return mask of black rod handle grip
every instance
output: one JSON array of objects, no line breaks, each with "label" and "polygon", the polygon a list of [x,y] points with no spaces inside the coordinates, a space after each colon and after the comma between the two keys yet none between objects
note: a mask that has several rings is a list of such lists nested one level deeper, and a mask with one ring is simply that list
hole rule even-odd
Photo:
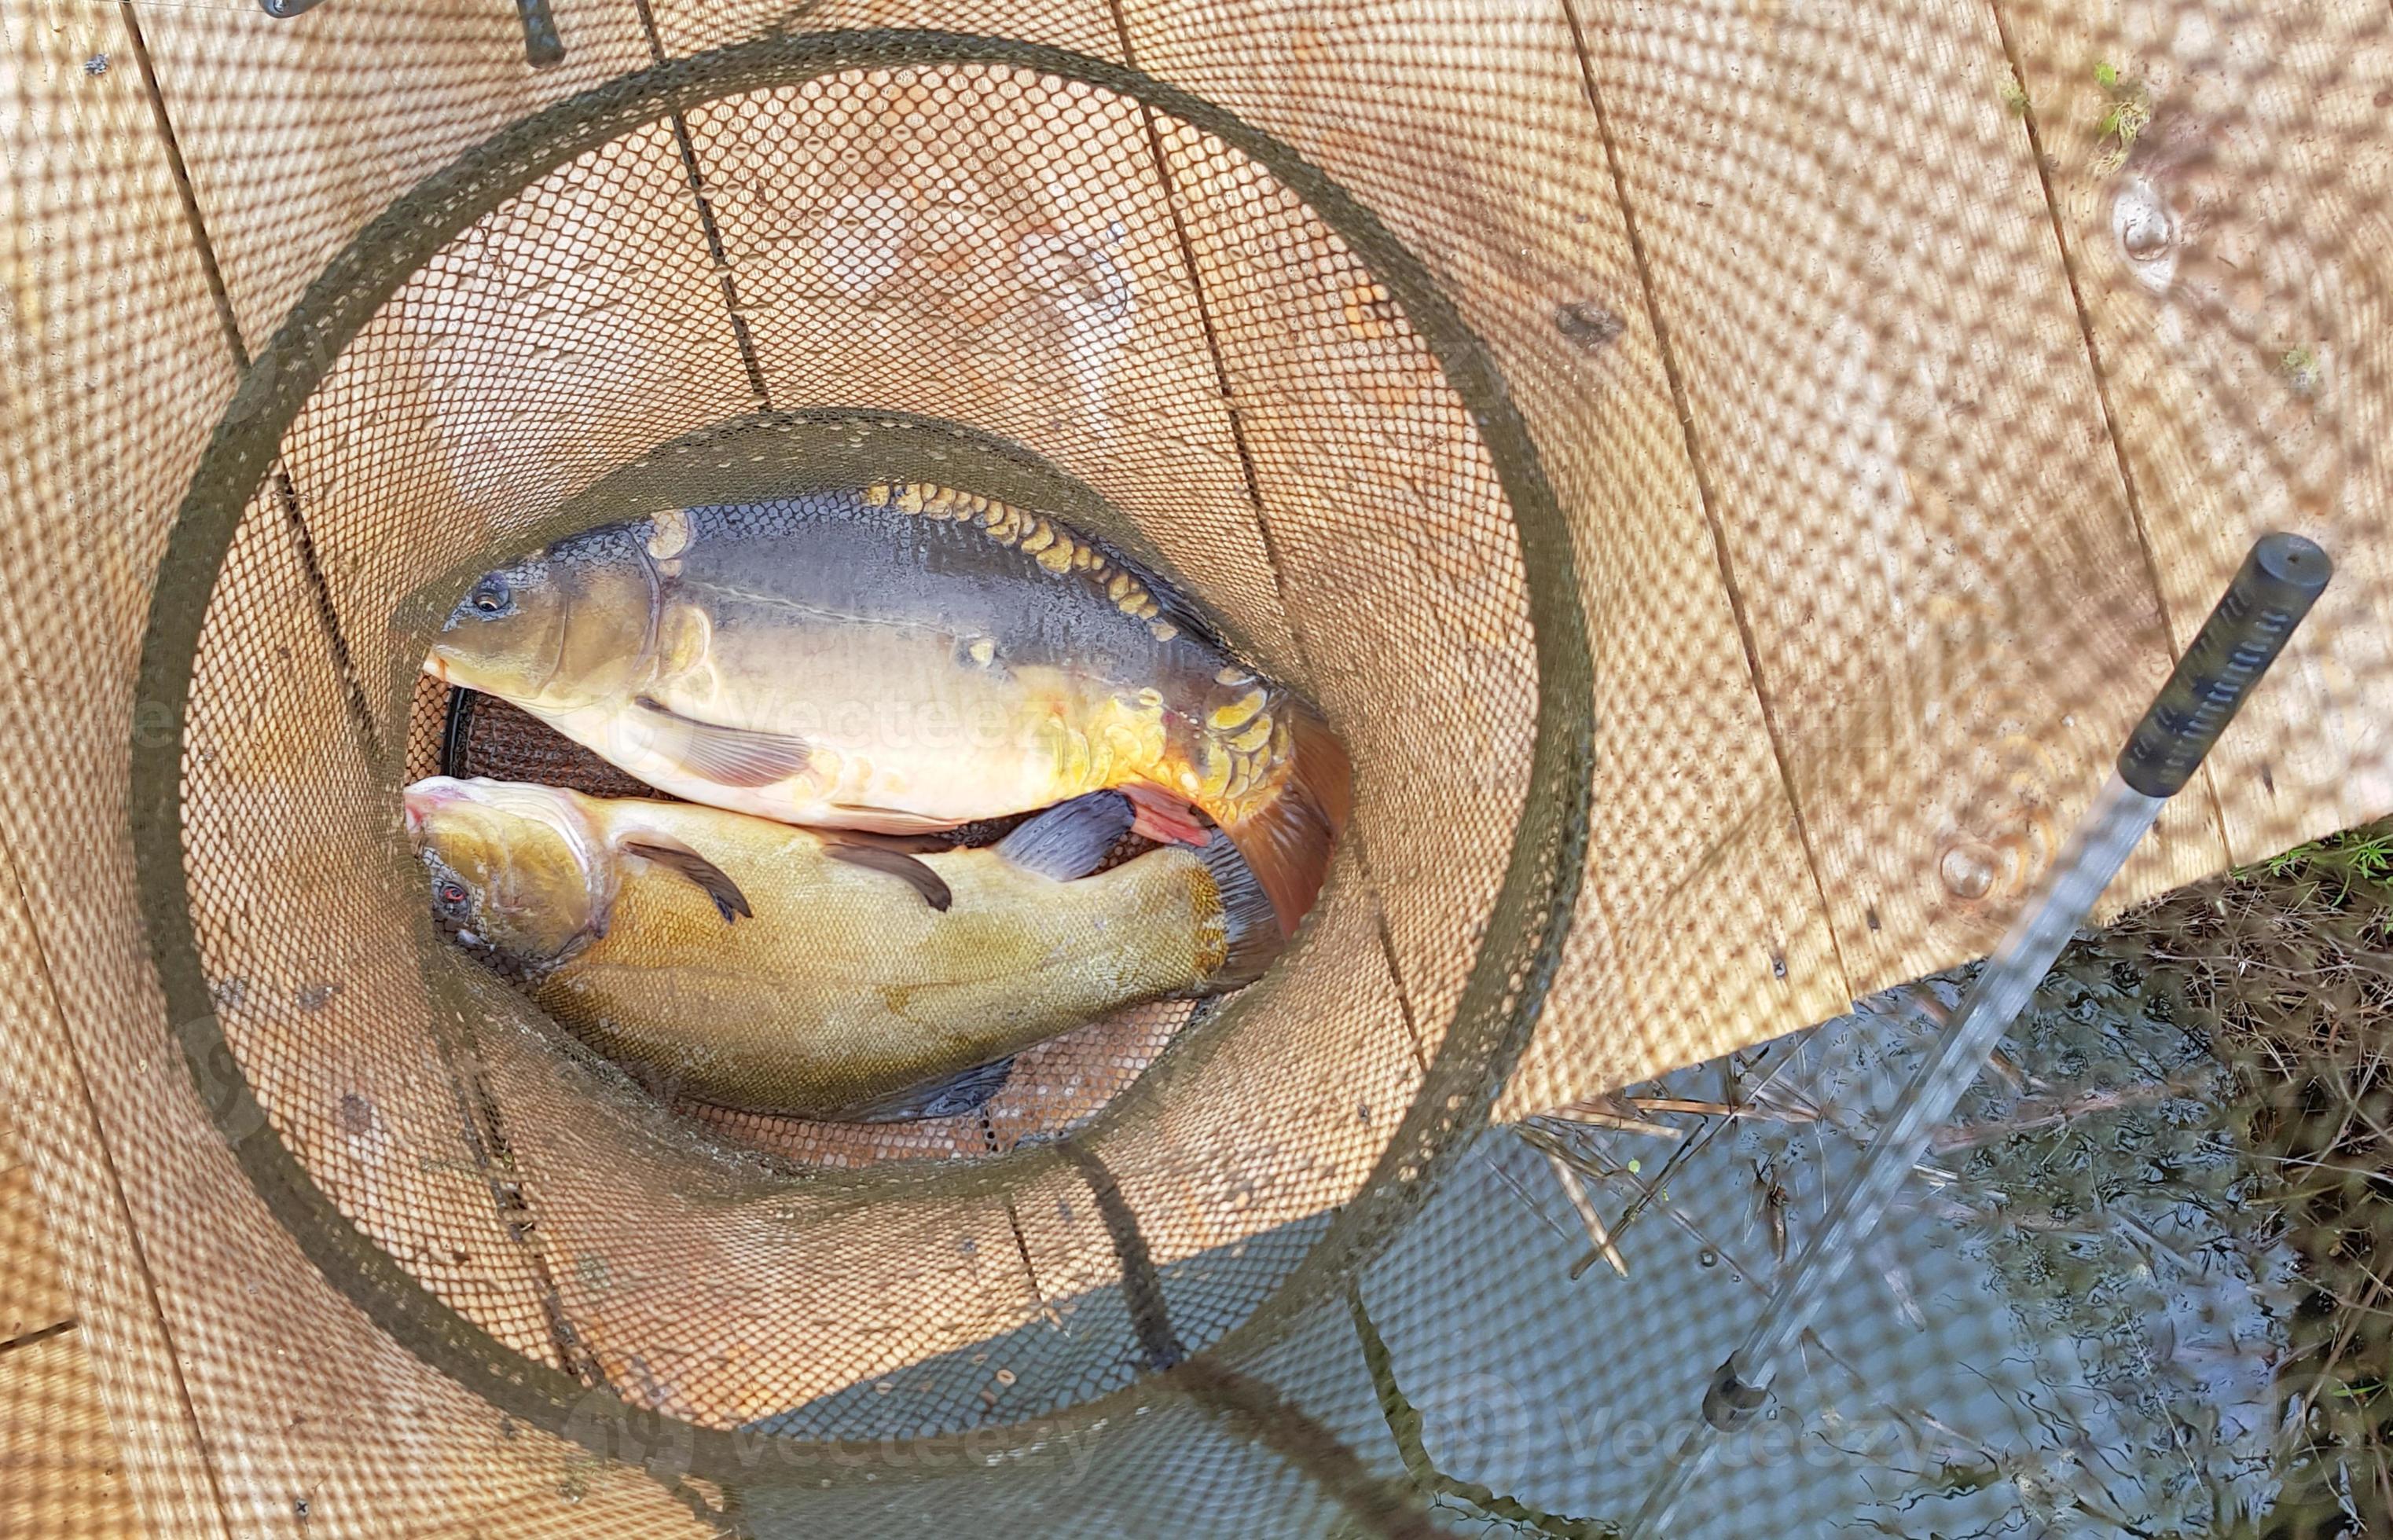
[{"label": "black rod handle grip", "polygon": [[2117,772],[2132,790],[2157,799],[2173,795],[2186,784],[2254,687],[2274,661],[2331,578],[2333,562],[2321,547],[2298,535],[2276,531],[2259,539],[2121,751]]}]

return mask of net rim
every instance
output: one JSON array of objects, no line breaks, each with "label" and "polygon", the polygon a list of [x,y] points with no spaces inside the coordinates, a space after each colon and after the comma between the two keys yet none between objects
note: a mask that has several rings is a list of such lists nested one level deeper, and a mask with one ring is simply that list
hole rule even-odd
[{"label": "net rim", "polygon": [[[1269,1300],[1190,1362],[1021,1428],[1034,1444],[1159,1382],[1205,1401],[1209,1376],[1198,1363],[1269,1338],[1384,1243],[1478,1128],[1535,1026],[1570,929],[1589,837],[1593,677],[1569,529],[1543,472],[1536,444],[1489,351],[1419,261],[1370,211],[1293,150],[1217,105],[1134,68],[1043,44],[931,29],[766,34],[617,77],[512,123],[401,194],[328,262],[244,374],[214,429],[167,535],[145,626],[130,742],[130,825],[149,944],[171,1024],[203,1105],[259,1195],[315,1269],[391,1336],[437,1370],[504,1411],[600,1454],[664,1475],[753,1480],[765,1445],[790,1445],[815,1481],[820,1442],[708,1428],[628,1402],[524,1356],[439,1299],[345,1216],[277,1134],[222,1030],[199,955],[186,882],[181,779],[192,672],[216,582],[248,503],[271,473],[284,434],[345,347],[390,295],[459,233],[543,176],[636,128],[705,102],[859,70],[948,64],[1012,68],[1089,85],[1171,114],[1249,156],[1301,198],[1383,281],[1467,407],[1489,454],[1521,546],[1538,677],[1536,725],[1528,785],[1505,875],[1445,1041],[1372,1174]],[[906,1441],[909,1444],[1003,1438],[1001,1428]]]}]

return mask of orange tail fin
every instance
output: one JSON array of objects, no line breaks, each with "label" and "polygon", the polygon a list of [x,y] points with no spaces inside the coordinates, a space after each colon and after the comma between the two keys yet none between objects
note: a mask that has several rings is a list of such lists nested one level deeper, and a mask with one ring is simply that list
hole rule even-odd
[{"label": "orange tail fin", "polygon": [[1278,796],[1256,814],[1223,828],[1273,903],[1283,935],[1292,935],[1326,881],[1336,840],[1342,832],[1351,812],[1351,764],[1344,748],[1328,725],[1309,709],[1290,699],[1275,709],[1291,712],[1293,767]]}]

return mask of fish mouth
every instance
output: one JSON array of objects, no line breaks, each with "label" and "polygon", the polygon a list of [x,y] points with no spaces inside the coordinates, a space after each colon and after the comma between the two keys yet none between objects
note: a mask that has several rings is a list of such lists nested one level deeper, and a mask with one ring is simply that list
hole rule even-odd
[{"label": "fish mouth", "polygon": [[422,668],[423,672],[444,684],[455,684],[450,674],[446,659],[436,650],[427,654]]},{"label": "fish mouth", "polygon": [[443,777],[427,777],[402,790],[401,796],[404,827],[408,835],[420,837],[425,830],[432,814],[440,806],[462,799],[465,794],[454,782]]}]

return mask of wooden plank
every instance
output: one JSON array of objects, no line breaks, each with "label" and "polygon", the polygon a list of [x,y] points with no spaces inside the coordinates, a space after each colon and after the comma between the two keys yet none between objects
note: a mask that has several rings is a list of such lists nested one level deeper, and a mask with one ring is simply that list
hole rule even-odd
[{"label": "wooden plank", "polygon": [[[0,569],[44,585],[46,605],[0,607],[0,702],[13,725],[0,757],[0,1081],[40,1208],[75,1220],[54,1242],[75,1296],[104,1400],[123,1413],[124,1476],[151,1523],[177,1535],[224,1533],[203,1442],[178,1408],[178,1351],[144,1285],[139,1245],[88,1100],[63,1001],[81,999],[86,1018],[122,1028],[141,1017],[117,981],[137,976],[146,954],[125,844],[123,756],[146,586],[171,508],[233,376],[120,8],[54,0],[0,10]],[[129,1053],[114,1073],[137,1074]]]},{"label": "wooden plank", "polygon": [[0,1533],[22,1537],[129,1536],[147,1533],[124,1471],[119,1446],[80,1332],[70,1332],[0,1350]]},{"label": "wooden plank", "polygon": [[[445,252],[352,343],[286,440],[286,466],[367,700],[381,707],[386,684],[412,663],[392,658],[391,604],[422,578],[667,436],[750,410],[750,395],[677,149],[666,128],[650,124],[568,168]],[[556,99],[650,61],[635,7],[626,0],[572,0],[556,9],[568,58],[552,71],[528,67],[516,18],[475,0],[430,0],[418,7],[323,6],[283,22],[256,10],[162,6],[141,15],[166,106],[241,332],[257,348],[321,265],[360,228],[421,178],[503,126]],[[401,552],[389,537],[390,509],[404,502],[424,540]]]},{"label": "wooden plank", "polygon": [[0,1103],[0,1533],[21,1536],[143,1533],[83,1335],[75,1330],[73,1300],[59,1275],[53,1243],[40,1211],[31,1169],[20,1161],[6,1103]]},{"label": "wooden plank", "polygon": [[1077,84],[977,66],[867,72],[710,105],[689,114],[689,126],[740,302],[774,408],[865,404],[963,422],[1029,446],[1123,508],[1197,594],[1242,633],[1274,673],[1299,678],[1269,554],[1258,529],[1203,323],[1141,113],[1132,103]]},{"label": "wooden plank", "polygon": [[0,1347],[55,1328],[73,1319],[74,1304],[59,1273],[54,1246],[40,1211],[30,1169],[13,1162],[0,1169]]},{"label": "wooden plank", "polygon": [[1170,6],[1129,7],[1135,57],[1279,136],[1373,208],[1422,258],[1504,367],[1573,535],[1597,679],[1594,804],[1582,900],[1545,1020],[1504,1097],[1510,1112],[1553,1104],[1654,1066],[1810,1023],[1848,998],[1748,673],[1631,242],[1565,17],[1558,7],[1311,5],[1247,0],[1209,29],[1190,28]]},{"label": "wooden plank", "polygon": [[[388,1337],[319,1273],[261,1203],[196,1094],[154,983],[129,840],[124,743],[137,715],[136,666],[163,538],[200,449],[230,391],[234,373],[125,29],[125,7],[59,1],[0,11],[0,385],[11,431],[0,437],[0,566],[44,602],[0,605],[0,703],[13,724],[0,753],[0,1076],[45,1214],[74,1217],[55,1232],[96,1377],[123,1444],[124,1478],[160,1533],[301,1533],[294,1504],[309,1500],[312,1533],[438,1532],[487,1514],[574,1533],[701,1534],[707,1531],[644,1472],[591,1474],[573,1498],[559,1490],[578,1449],[514,1424]],[[244,88],[270,95],[277,77],[263,73]],[[21,1489],[0,1480],[0,1506]],[[95,1533],[131,1531],[110,1518]]]},{"label": "wooden plank", "polygon": [[[2103,777],[2121,739],[2170,661],[2148,564],[2128,510],[2024,132],[1999,98],[2005,60],[1990,13],[1963,0],[1912,6],[1836,3],[1794,17],[1772,4],[1706,0],[1657,11],[1615,0],[1577,7],[1678,362],[1758,661],[1759,678],[1852,988],[1864,993],[1985,952]],[[2129,878],[2139,891],[2191,879],[2224,863],[2212,809],[2198,796],[2174,804]]]},{"label": "wooden plank", "polygon": [[[1196,1349],[1234,1323],[1237,1315],[1281,1279],[1293,1256],[1249,1248],[1309,1246],[1329,1212],[1350,1199],[1372,1170],[1419,1093],[1422,1077],[1397,983],[1376,937],[1380,919],[1350,848],[1290,966],[1231,1009],[1254,1012],[1247,1031],[1207,1031],[1148,1073],[1165,1082],[1136,1093],[1153,1098],[1133,1117],[1101,1121],[1075,1137],[1102,1165],[1136,1223],[1184,1347]],[[1069,1161],[1009,1188],[1009,1220],[1034,1283],[1038,1313],[1056,1336],[1023,1343],[1027,1363],[1085,1360],[1089,1394],[1114,1389],[1141,1361],[1136,1331],[1118,1293],[1123,1273],[1108,1222],[1091,1190],[1094,1174]]]},{"label": "wooden plank", "polygon": [[719,1427],[773,1416],[857,1383],[1021,1326],[1037,1313],[1001,1198],[985,1194],[946,1199],[886,1194],[870,1201],[776,1181],[727,1160],[646,1100],[556,1056],[529,1024],[533,1012],[492,983],[485,992],[484,1063],[494,1100],[508,1110],[517,1167],[532,1181],[542,1245],[564,1310],[582,1330],[609,1382],[630,1399]]},{"label": "wooden plank", "polygon": [[602,476],[667,439],[746,413],[756,405],[671,129],[651,123],[560,169],[463,233],[406,282],[346,348],[285,437],[284,463],[370,701],[389,704],[420,662],[420,635],[389,622],[398,605],[431,576],[526,543],[523,529]]},{"label": "wooden plank", "polygon": [[1386,920],[1384,937],[1419,1031],[1432,1035],[1448,1019],[1471,968],[1479,928],[1501,882],[1527,779],[1536,687],[1521,555],[1485,450],[1428,349],[1394,308],[1373,296],[1370,270],[1293,198],[1241,157],[1193,129],[1173,124],[1164,134],[1190,245],[1236,400],[1278,569],[1321,701],[1361,769],[1348,837]]},{"label": "wooden plank", "polygon": [[[1247,1030],[1207,1033],[1151,1073],[1162,1080],[1140,1116],[1102,1122],[1079,1141],[1103,1160],[1141,1225],[1149,1258],[1159,1269],[1327,1213],[1353,1198],[1373,1169],[1418,1093],[1422,1077],[1396,978],[1375,937],[1380,920],[1351,845],[1287,967],[1232,1008],[1249,1012]],[[1096,1215],[1076,1198],[1073,1220],[1057,1229],[1023,1215],[1024,1231],[1042,1289],[1051,1300],[1119,1273]]]},{"label": "wooden plank", "polygon": [[[219,1533],[217,1492],[254,1531],[295,1533],[294,1503],[307,1499],[314,1531],[372,1530],[399,1519],[417,1533],[464,1533],[501,1517],[527,1533],[699,1536],[710,1533],[638,1468],[600,1467],[582,1449],[503,1418],[486,1401],[428,1368],[331,1288],[261,1207],[196,1103],[180,1060],[99,1032],[81,1036],[75,1049],[106,1066],[93,1089],[103,1116],[124,1113],[137,1132],[118,1137],[141,1166],[121,1199],[97,1138],[77,1125],[85,1108],[55,998],[45,989],[15,871],[0,871],[0,965],[25,985],[0,994],[0,1052],[24,1145],[53,1212],[70,1214],[84,1324],[59,1338],[87,1354],[117,1413],[141,1507],[162,1533]],[[80,1513],[72,1494],[98,1491],[107,1451],[74,1432],[26,1453],[0,1436],[0,1534],[50,1533],[24,1514]],[[8,1375],[23,1346],[0,1352],[0,1424],[22,1414],[48,1427],[76,1394],[72,1369],[22,1390]],[[187,1466],[168,1457],[189,1439],[188,1393],[227,1464],[211,1476],[195,1446]],[[113,1237],[127,1205],[143,1219],[138,1250]],[[112,1520],[79,1533],[129,1535],[138,1526]],[[149,1303],[153,1285],[170,1314],[163,1321]],[[79,982],[98,1000],[102,972]]]},{"label": "wooden plank", "polygon": [[344,724],[344,692],[333,653],[314,615],[294,533],[266,493],[235,534],[193,679],[185,731],[191,759],[183,788],[192,930],[226,1038],[281,1137],[342,1212],[436,1294],[522,1354],[556,1366],[535,1261],[509,1233],[468,1130],[469,1095],[427,1025],[420,959],[408,938],[424,901],[420,876],[389,864],[382,819],[365,814],[385,792]]},{"label": "wooden plank", "polygon": [[[803,10],[804,31],[815,32],[905,28],[941,31],[1043,43],[1106,59],[1119,58],[1118,33],[1108,5],[1082,0],[1027,5],[1018,0],[809,0]],[[664,48],[673,56],[687,56],[790,26],[793,11],[789,0],[659,0],[651,6]]]},{"label": "wooden plank", "polygon": [[72,1323],[74,1313],[73,1299],[59,1275],[54,1244],[43,1220],[32,1173],[20,1155],[7,1105],[0,1101],[0,1348]]},{"label": "wooden plank", "polygon": [[2294,529],[2325,544],[2339,566],[2328,595],[2208,763],[2233,858],[2244,862],[2393,810],[2393,545],[2385,536],[2393,496],[2393,311],[2383,280],[2382,254],[2393,241],[2393,149],[2383,131],[2393,98],[2393,14],[2375,0],[2318,5],[2263,4],[2219,14],[2148,0],[2082,5],[2000,4],[2046,159],[2062,240],[2072,260],[2176,643],[2190,639],[2254,538],[2271,529]]},{"label": "wooden plank", "polygon": [[327,258],[397,196],[466,148],[542,106],[649,63],[635,8],[628,0],[560,0],[552,7],[568,52],[560,66],[534,71],[525,60],[521,25],[511,9],[469,0],[421,0],[407,6],[329,4],[281,20],[252,6],[137,5],[134,8],[152,59],[163,98],[244,341],[258,349]]}]

